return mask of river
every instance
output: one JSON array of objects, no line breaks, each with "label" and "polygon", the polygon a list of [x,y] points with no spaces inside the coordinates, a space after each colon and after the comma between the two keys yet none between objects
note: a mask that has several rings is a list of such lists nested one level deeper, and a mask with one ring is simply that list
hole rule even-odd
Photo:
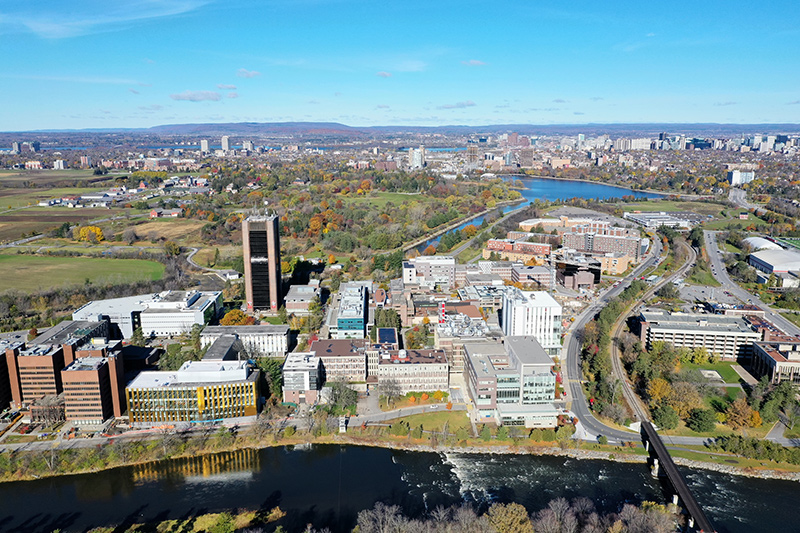
[{"label": "river", "polygon": [[[547,178],[526,178],[522,176],[510,175],[499,176],[507,181],[518,180],[522,182],[523,187],[520,191],[525,201],[522,205],[518,203],[501,208],[490,213],[493,218],[499,213],[505,214],[537,199],[554,201],[574,198],[593,199],[602,199],[619,198],[623,196],[633,196],[637,198],[658,198],[663,196],[655,193],[636,191],[630,189],[592,182]],[[471,224],[478,226],[482,224],[485,216],[481,216],[462,224],[455,229],[460,230]],[[429,245],[437,245],[440,237],[436,237],[418,245],[417,250],[421,252]]]},{"label": "river", "polygon": [[[39,532],[59,528],[63,531],[83,531],[87,528],[184,517],[229,509],[271,509],[278,506],[288,514],[283,525],[291,532],[302,530],[308,522],[317,528],[328,527],[335,533],[350,531],[360,510],[371,507],[378,501],[400,505],[408,516],[418,516],[439,505],[472,504],[482,513],[491,502],[520,502],[534,513],[554,498],[586,496],[603,512],[617,511],[625,502],[638,503],[645,500],[667,503],[668,495],[659,481],[652,478],[646,465],[545,456],[415,452],[354,446],[316,445],[303,448],[282,447],[241,451],[120,468],[94,473],[0,484],[0,531]],[[720,532],[798,531],[792,502],[800,495],[800,485],[787,481],[751,479],[707,471],[684,469],[691,489]]]}]

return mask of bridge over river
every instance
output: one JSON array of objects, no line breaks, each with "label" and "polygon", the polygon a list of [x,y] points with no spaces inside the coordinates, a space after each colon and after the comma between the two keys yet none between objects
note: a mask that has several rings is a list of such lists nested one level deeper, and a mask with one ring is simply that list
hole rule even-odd
[{"label": "bridge over river", "polygon": [[653,461],[652,472],[654,476],[658,476],[662,468],[676,493],[673,497],[673,503],[682,502],[688,516],[688,531],[698,531],[706,533],[711,533],[716,531],[708,518],[690,491],[683,477],[678,470],[665,445],[650,422],[642,420],[641,425],[643,442]]}]

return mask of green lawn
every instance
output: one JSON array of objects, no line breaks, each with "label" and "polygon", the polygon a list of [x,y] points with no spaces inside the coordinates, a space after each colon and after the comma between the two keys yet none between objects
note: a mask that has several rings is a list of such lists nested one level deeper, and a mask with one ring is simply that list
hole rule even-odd
[{"label": "green lawn", "polygon": [[655,211],[674,212],[688,211],[706,215],[712,215],[718,219],[723,211],[723,206],[719,204],[703,202],[677,201],[659,199],[643,202],[622,202],[617,205],[624,211],[630,211],[639,210],[645,212]]},{"label": "green lawn", "polygon": [[672,430],[666,430],[660,429],[659,432],[668,436],[685,436],[708,437],[713,437],[726,435],[743,434],[744,431],[748,437],[764,438],[771,428],[773,424],[764,424],[758,428],[747,428],[746,430],[734,430],[727,426],[718,423],[715,430],[708,432],[695,432],[688,428],[682,420],[676,429]]},{"label": "green lawn", "polygon": [[718,219],[712,221],[710,220],[703,223],[703,228],[710,230],[721,230],[725,229],[729,226],[733,226],[743,228],[752,224],[756,226],[767,226],[764,222],[753,214],[748,213],[747,219],[743,220],[739,219],[739,214],[744,211],[741,209],[728,209],[722,211],[719,215]]},{"label": "green lawn", "polygon": [[791,246],[796,248],[800,248],[800,239],[792,238],[782,238],[781,241]]},{"label": "green lawn", "polygon": [[127,259],[68,257],[56,257],[0,254],[0,270],[7,273],[0,281],[0,290],[15,289],[23,291],[33,291],[82,284],[88,280],[95,284],[128,282],[160,279],[164,272],[164,265],[155,261]]},{"label": "green lawn", "polygon": [[721,285],[716,279],[708,268],[701,270],[696,267],[691,270],[692,275],[686,278],[686,282],[692,284],[705,286],[718,287]]},{"label": "green lawn", "polygon": [[725,362],[699,364],[689,363],[682,363],[680,368],[687,369],[713,370],[719,373],[725,383],[738,384],[741,378],[738,375],[732,368],[736,363],[729,361],[723,361]]},{"label": "green lawn", "polygon": [[784,313],[781,313],[781,316],[785,318],[795,324],[799,326],[800,326],[800,313],[788,312]]},{"label": "green lawn", "polygon": [[408,194],[393,192],[380,192],[374,193],[367,196],[351,196],[341,199],[345,202],[356,204],[368,204],[377,208],[384,208],[389,201],[395,205],[399,205],[405,202],[416,201],[420,201],[424,202],[428,200],[426,196],[418,194]]},{"label": "green lawn", "polygon": [[[68,187],[66,188],[43,188],[39,189],[9,188],[0,190],[0,208],[4,210],[10,207],[14,208],[36,204],[41,200],[55,198],[59,198],[65,196],[78,196],[84,194],[101,191],[107,189],[107,187]],[[49,209],[64,210],[71,211],[68,207],[54,207]]]},{"label": "green lawn", "polygon": [[461,428],[470,429],[470,424],[465,411],[447,411],[444,404],[438,404],[438,412],[431,412],[423,414],[407,416],[389,421],[391,423],[395,423],[399,421],[406,421],[412,429],[421,424],[426,431],[440,431],[446,421],[450,432],[454,432]]},{"label": "green lawn", "polygon": [[742,252],[743,251],[739,248],[729,243],[725,242],[721,242],[717,244],[719,244],[719,248],[725,251],[738,254]]}]

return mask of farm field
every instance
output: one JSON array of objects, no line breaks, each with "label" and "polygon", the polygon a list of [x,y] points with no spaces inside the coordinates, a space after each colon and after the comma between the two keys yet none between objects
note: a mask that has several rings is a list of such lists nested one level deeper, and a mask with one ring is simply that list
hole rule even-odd
[{"label": "farm field", "polygon": [[164,218],[149,221],[132,226],[139,238],[144,239],[152,240],[151,237],[160,238],[176,241],[184,240],[200,242],[200,230],[208,223],[203,221],[197,220],[177,218]]},{"label": "farm field", "polygon": [[[0,188],[0,210],[4,210],[23,207],[36,204],[41,200],[63,197],[64,196],[75,196],[105,190],[101,187],[66,187],[62,188]],[[62,207],[55,208],[67,210],[70,208]],[[0,179],[0,186],[2,182]]]},{"label": "farm field", "polygon": [[56,185],[62,183],[68,184],[77,182],[94,183],[109,181],[124,175],[116,175],[112,174],[102,175],[94,175],[93,169],[73,169],[57,170],[45,169],[43,170],[0,170],[0,186],[21,186],[22,183],[29,182],[33,184],[37,187],[44,187]]},{"label": "farm field", "polygon": [[98,284],[160,279],[164,273],[164,265],[155,261],[128,259],[67,257],[55,257],[24,255],[0,254],[0,270],[8,274],[0,279],[0,290],[17,289],[25,292],[84,284],[87,279],[92,283]]},{"label": "farm field", "polygon": [[31,208],[0,214],[0,242],[4,242],[19,239],[24,234],[35,232],[43,233],[59,226],[66,222],[73,224],[100,218],[111,217],[122,213],[122,210],[112,210],[100,208],[72,209],[64,208]]}]

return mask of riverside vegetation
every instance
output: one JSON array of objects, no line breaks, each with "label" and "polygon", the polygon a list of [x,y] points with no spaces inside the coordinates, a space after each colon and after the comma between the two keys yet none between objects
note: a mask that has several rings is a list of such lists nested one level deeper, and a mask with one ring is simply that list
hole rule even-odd
[{"label": "riverside vegetation", "polygon": [[[550,501],[546,507],[530,514],[525,507],[517,503],[494,503],[482,513],[467,505],[435,508],[424,516],[409,517],[403,514],[400,507],[377,502],[373,508],[360,511],[351,533],[605,533],[666,533],[675,531],[682,520],[676,507],[645,501],[638,505],[626,504],[616,513],[599,513],[591,499],[581,497],[570,500],[559,498]],[[277,507],[267,511],[248,511],[206,514],[183,519],[118,527],[93,528],[90,533],[178,532],[241,533],[330,533],[329,529],[316,529],[310,524],[295,529],[283,524],[285,513]]]}]

